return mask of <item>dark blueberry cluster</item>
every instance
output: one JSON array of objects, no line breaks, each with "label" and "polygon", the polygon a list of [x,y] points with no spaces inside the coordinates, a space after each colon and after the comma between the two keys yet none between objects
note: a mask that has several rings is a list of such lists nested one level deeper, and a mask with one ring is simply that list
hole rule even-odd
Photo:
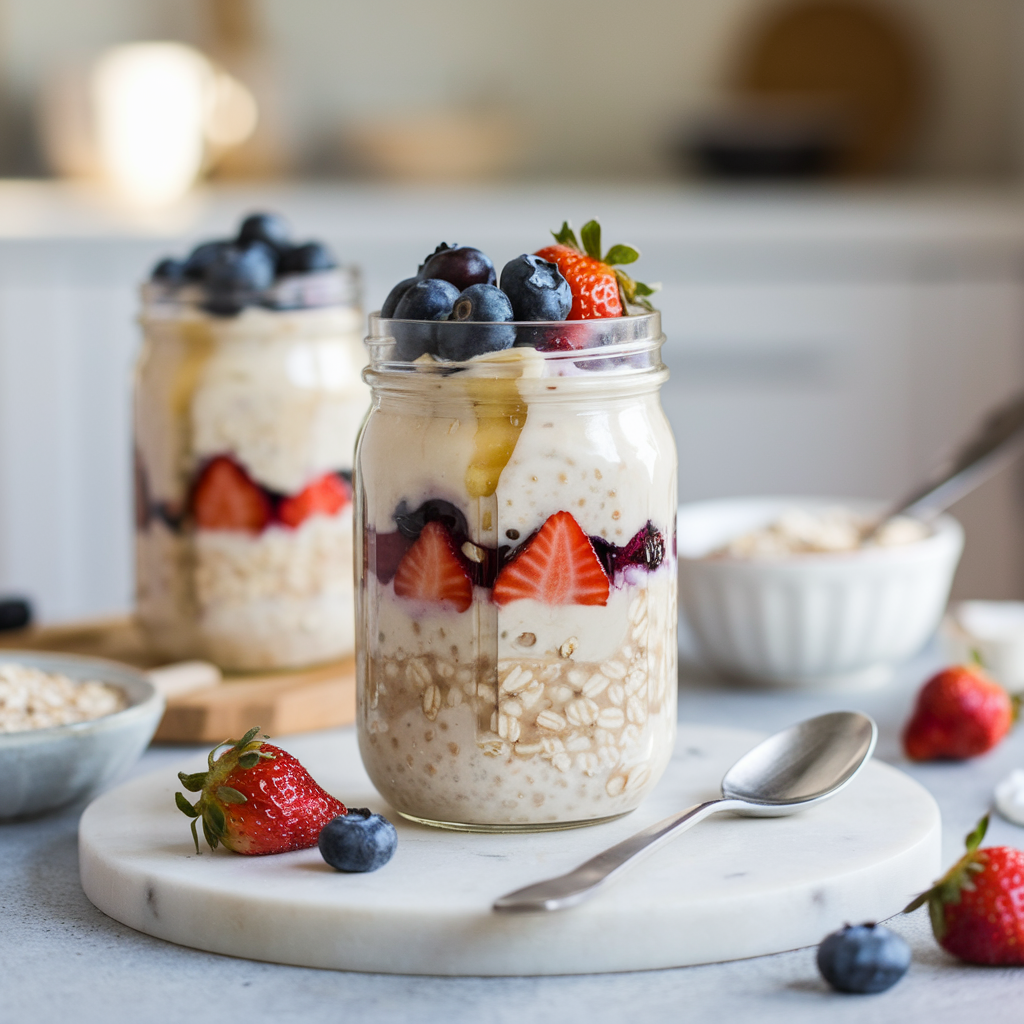
[{"label": "dark blueberry cluster", "polygon": [[185,259],[165,258],[159,261],[151,272],[150,280],[174,292],[190,287],[198,289],[200,306],[216,316],[234,316],[248,306],[260,305],[278,310],[325,304],[325,289],[309,286],[310,276],[335,269],[338,264],[328,247],[317,240],[296,244],[291,240],[289,225],[280,215],[269,213],[254,213],[244,219],[235,238],[200,243]]},{"label": "dark blueberry cluster", "polygon": [[[512,322],[537,321],[565,321],[573,304],[570,287],[555,264],[525,253],[508,262],[502,270],[499,284],[493,262],[479,249],[442,243],[420,266],[416,275],[397,283],[383,303],[380,316],[404,322],[393,325],[398,358],[410,362],[426,354],[445,360],[462,361],[477,355],[511,348],[517,341],[517,329]],[[440,322],[466,325],[456,329],[437,327]]]}]

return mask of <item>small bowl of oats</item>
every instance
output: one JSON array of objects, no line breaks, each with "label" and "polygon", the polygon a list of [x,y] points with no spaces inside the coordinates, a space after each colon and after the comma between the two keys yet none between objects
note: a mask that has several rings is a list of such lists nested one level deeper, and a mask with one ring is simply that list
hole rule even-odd
[{"label": "small bowl of oats", "polygon": [[163,712],[164,700],[144,674],[126,665],[84,656],[8,650],[0,652],[0,820],[33,815],[53,810],[85,797],[109,784],[138,759],[152,738]]}]

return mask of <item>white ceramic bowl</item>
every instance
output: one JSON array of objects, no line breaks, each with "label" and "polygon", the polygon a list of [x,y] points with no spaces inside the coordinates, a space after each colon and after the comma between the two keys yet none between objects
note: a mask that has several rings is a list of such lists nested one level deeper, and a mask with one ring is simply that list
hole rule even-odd
[{"label": "white ceramic bowl", "polygon": [[763,683],[792,686],[865,686],[883,681],[895,665],[920,650],[940,623],[963,544],[963,530],[953,517],[940,516],[928,537],[910,544],[863,549],[849,553],[800,555],[770,559],[706,558],[707,554],[736,536],[774,521],[785,510],[796,507],[812,510],[841,506],[869,514],[882,511],[878,503],[816,498],[740,498],[681,505],[677,522],[680,604],[702,660],[718,671]]},{"label": "white ceramic bowl", "polygon": [[96,658],[25,651],[0,650],[0,663],[16,662],[79,680],[95,680],[115,686],[125,694],[127,708],[99,719],[54,727],[10,733],[0,733],[0,819],[39,814],[60,807],[91,794],[111,781],[135,762],[148,745],[161,719],[165,701],[143,674],[125,665]]}]

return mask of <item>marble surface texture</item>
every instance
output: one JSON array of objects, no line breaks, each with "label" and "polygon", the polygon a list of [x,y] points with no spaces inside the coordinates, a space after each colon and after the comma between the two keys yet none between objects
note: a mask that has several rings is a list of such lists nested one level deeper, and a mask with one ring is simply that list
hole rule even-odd
[{"label": "marble surface texture", "polygon": [[[727,1021],[733,1024],[900,1022],[1018,1024],[1024,971],[1013,968],[987,969],[961,964],[943,952],[932,939],[925,911],[893,919],[889,925],[906,937],[915,957],[908,976],[889,992],[868,998],[832,994],[816,972],[813,948],[747,960],[676,969],[600,975],[529,978],[439,978],[328,971],[241,960],[182,947],[139,933],[104,916],[85,897],[78,879],[77,828],[81,805],[54,815],[0,826],[0,965],[0,1021],[94,1024],[151,1019],[172,1024],[196,1021],[213,997],[238,1017],[292,1022],[337,1021],[400,1024],[415,1020],[448,1024],[606,1023],[642,1018],[645,1022]],[[822,711],[847,707],[870,712],[882,727],[877,755],[907,771],[934,795],[942,812],[945,863],[958,854],[964,835],[990,804],[994,783],[1024,761],[1024,730],[1016,731],[993,753],[967,764],[906,765],[900,753],[899,732],[915,690],[938,660],[932,651],[905,667],[890,686],[870,693],[815,695],[728,689],[687,675],[682,682],[680,709],[682,721],[770,731]],[[176,772],[196,752],[191,748],[155,748],[133,770],[137,778],[158,769]],[[1024,847],[1024,829],[994,818],[987,842]]]},{"label": "marble surface texture", "polygon": [[165,770],[115,788],[90,806],[81,820],[79,847],[83,888],[93,902],[113,918],[149,934],[215,952],[304,966],[432,975],[542,975],[636,970],[707,963],[807,946],[848,920],[884,919],[901,910],[940,871],[940,822],[935,801],[920,784],[886,764],[871,761],[849,787],[826,803],[787,818],[714,817],[670,843],[583,905],[560,913],[506,915],[491,911],[492,900],[505,892],[571,869],[608,847],[683,808],[717,796],[721,777],[760,737],[748,731],[686,724],[681,730],[674,757],[654,792],[634,814],[589,828],[525,835],[477,835],[439,830],[401,820],[375,793],[363,769],[351,727],[284,743],[326,788],[354,806],[370,806],[394,821],[399,831],[398,852],[386,868],[369,875],[340,875],[325,865],[316,848],[272,857],[240,858],[224,850],[195,854],[186,820],[173,804],[177,780]]}]

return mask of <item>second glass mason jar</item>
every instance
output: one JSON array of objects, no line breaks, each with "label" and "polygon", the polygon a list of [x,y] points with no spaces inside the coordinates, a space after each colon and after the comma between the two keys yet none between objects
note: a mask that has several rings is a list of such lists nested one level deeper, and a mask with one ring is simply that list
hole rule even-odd
[{"label": "second glass mason jar", "polygon": [[[676,731],[676,451],[658,394],[667,372],[661,361],[660,315],[654,314],[554,324],[421,324],[370,317],[368,382],[373,396],[356,454],[358,733],[363,761],[375,786],[394,808],[408,818],[450,828],[508,831],[571,827],[632,811],[655,784],[669,763]],[[514,331],[517,346],[460,362],[400,359],[417,351],[416,331],[446,331],[449,351],[467,351],[454,331]]]},{"label": "second glass mason jar", "polygon": [[206,657],[228,670],[264,670],[308,665],[350,655],[354,650],[354,624],[351,472],[356,436],[370,397],[360,375],[365,361],[357,276],[344,267],[296,279],[308,291],[303,309],[250,305],[232,315],[215,315],[202,308],[199,295],[150,283],[143,287],[143,341],[135,383],[137,617],[153,649],[168,658]]}]

